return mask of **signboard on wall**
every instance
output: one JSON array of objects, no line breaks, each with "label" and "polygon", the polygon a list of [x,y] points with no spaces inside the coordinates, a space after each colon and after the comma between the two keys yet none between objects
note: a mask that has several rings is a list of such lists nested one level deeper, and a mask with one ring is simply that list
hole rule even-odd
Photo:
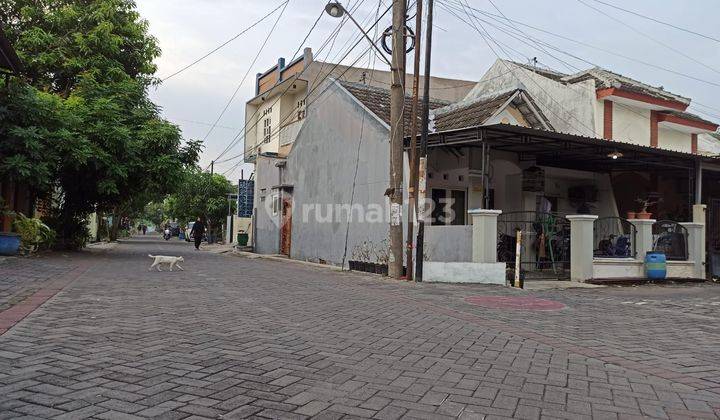
[{"label": "signboard on wall", "polygon": [[248,218],[252,217],[253,212],[254,198],[254,180],[239,180],[238,191],[238,204],[237,202],[238,217],[244,218]]}]

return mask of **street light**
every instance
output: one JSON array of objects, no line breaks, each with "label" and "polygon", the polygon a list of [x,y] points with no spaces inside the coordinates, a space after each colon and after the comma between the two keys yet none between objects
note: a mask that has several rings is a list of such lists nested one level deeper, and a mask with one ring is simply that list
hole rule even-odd
[{"label": "street light", "polygon": [[375,49],[378,52],[381,59],[392,68],[390,61],[386,58],[383,52],[377,46],[373,40],[369,37],[367,33],[358,23],[344,6],[336,1],[331,1],[325,6],[325,10],[332,18],[339,18],[343,16],[347,13],[347,15],[352,22],[357,26],[360,31]]},{"label": "street light", "polygon": [[335,18],[341,17],[343,16],[345,11],[342,5],[338,2],[333,2],[331,1],[326,5],[325,10],[329,15]]}]

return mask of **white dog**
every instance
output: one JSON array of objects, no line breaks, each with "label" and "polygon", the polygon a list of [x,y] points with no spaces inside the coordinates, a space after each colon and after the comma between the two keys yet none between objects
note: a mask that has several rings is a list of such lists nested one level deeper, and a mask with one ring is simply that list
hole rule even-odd
[{"label": "white dog", "polygon": [[151,271],[153,267],[157,267],[157,271],[161,271],[161,264],[169,264],[169,271],[173,271],[173,267],[175,266],[182,271],[185,271],[179,264],[179,262],[184,262],[184,258],[182,256],[178,257],[172,256],[164,256],[158,255],[157,256],[149,255],[147,256],[154,259],[154,261],[147,271]]}]

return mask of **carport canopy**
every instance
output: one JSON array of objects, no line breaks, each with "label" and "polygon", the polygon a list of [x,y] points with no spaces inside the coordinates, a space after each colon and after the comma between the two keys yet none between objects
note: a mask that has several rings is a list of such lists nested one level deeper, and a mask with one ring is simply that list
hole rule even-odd
[{"label": "carport canopy", "polygon": [[[718,158],[603,139],[549,131],[506,124],[494,124],[432,133],[428,135],[428,149],[439,148],[447,148],[460,149],[466,147],[489,147],[490,150],[516,153],[521,161],[535,161],[537,165],[598,172],[647,170],[654,171],[666,169],[691,171],[698,169],[700,163],[720,164]],[[409,148],[409,138],[405,138],[405,147]]]}]

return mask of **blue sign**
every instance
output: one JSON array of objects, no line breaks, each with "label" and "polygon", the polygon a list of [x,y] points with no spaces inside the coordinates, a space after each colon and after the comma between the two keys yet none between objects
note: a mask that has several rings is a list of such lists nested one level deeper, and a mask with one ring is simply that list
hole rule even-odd
[{"label": "blue sign", "polygon": [[252,217],[254,204],[254,180],[239,180],[238,191],[238,203],[237,207],[238,211],[238,217],[247,218]]}]

